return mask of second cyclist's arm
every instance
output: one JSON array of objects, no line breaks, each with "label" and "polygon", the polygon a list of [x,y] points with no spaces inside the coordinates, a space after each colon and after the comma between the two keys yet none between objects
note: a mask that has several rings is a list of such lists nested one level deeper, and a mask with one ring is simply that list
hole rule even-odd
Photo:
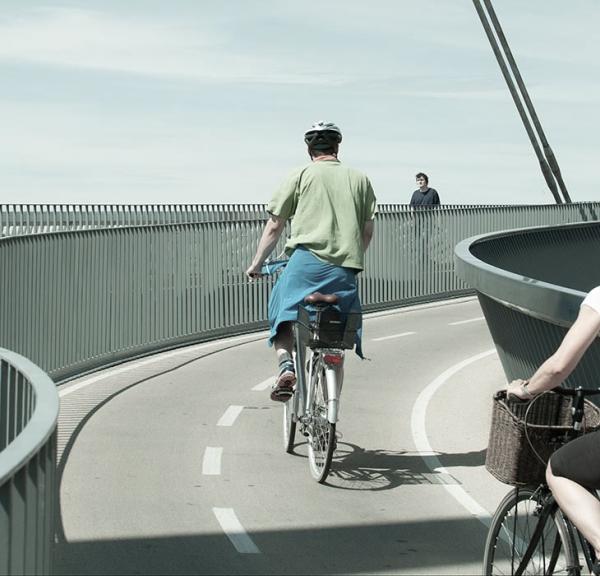
[{"label": "second cyclist's arm", "polygon": [[558,386],[570,375],[587,349],[596,337],[600,329],[600,314],[587,305],[582,305],[576,321],[567,333],[557,351],[542,364],[528,382],[521,380],[515,380],[508,387],[509,394],[514,394],[520,397],[524,397],[519,390],[523,384],[527,383],[527,390],[531,395],[535,395]]},{"label": "second cyclist's arm", "polygon": [[263,263],[271,252],[272,252],[285,228],[286,220],[278,216],[271,214],[269,219],[266,224],[264,229],[251,265],[246,273],[250,276],[253,272],[258,274]]},{"label": "second cyclist's arm", "polygon": [[362,236],[363,242],[363,248],[366,253],[366,249],[367,250],[373,236],[374,228],[374,220],[368,220],[365,224],[363,228],[363,232]]}]

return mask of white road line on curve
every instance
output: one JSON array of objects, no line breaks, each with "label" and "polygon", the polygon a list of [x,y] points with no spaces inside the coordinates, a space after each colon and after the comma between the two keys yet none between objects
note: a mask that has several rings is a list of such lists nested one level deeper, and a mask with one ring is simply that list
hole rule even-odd
[{"label": "white road line on curve", "polygon": [[59,397],[63,397],[87,386],[109,377],[137,369],[143,366],[164,360],[165,359],[215,346],[216,345],[248,339],[256,339],[257,334],[251,334],[228,339],[224,341],[220,340],[211,342],[195,347],[185,347],[165,354],[160,352],[156,355],[151,357],[117,369],[107,369],[100,374],[96,375],[72,385],[59,390]]},{"label": "white road line on curve", "polygon": [[202,471],[202,475],[221,475],[221,461],[222,457],[223,449],[222,447],[206,447],[203,460]]},{"label": "white road line on curve", "polygon": [[472,319],[465,320],[454,322],[448,324],[449,326],[453,326],[465,324],[484,320],[485,319],[482,315],[481,317],[472,318]]},{"label": "white road line on curve", "polygon": [[251,389],[254,391],[263,391],[270,387],[273,383],[274,381],[274,377],[270,377],[256,385]]},{"label": "white road line on curve", "polygon": [[[417,450],[421,453],[426,465],[433,471],[444,474],[449,474],[448,470],[442,466],[436,455],[430,455],[434,450],[429,442],[426,431],[426,414],[429,402],[436,392],[443,385],[454,375],[469,365],[495,353],[496,349],[491,349],[466,359],[449,368],[427,385],[420,393],[413,407],[411,418],[411,428],[413,437]],[[490,513],[485,509],[459,485],[449,484],[443,484],[444,489],[448,491],[452,497],[470,513],[476,517],[488,527],[490,520]]]},{"label": "white road line on curve", "polygon": [[244,529],[232,508],[213,508],[213,512],[226,536],[227,536],[237,551],[242,554],[260,554],[259,549]]},{"label": "white road line on curve", "polygon": [[375,338],[371,340],[375,342],[388,340],[413,335],[417,333],[415,332],[406,332],[398,334],[383,337]]},{"label": "white road line on curve", "polygon": [[232,426],[239,415],[240,415],[244,408],[244,406],[232,405],[227,408],[225,412],[222,416],[217,423],[217,426]]}]

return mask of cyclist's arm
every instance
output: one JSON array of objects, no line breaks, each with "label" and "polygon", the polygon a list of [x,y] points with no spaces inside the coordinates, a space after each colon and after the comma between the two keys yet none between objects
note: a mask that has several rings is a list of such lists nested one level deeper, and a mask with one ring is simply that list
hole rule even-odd
[{"label": "cyclist's arm", "polygon": [[[527,390],[532,396],[560,385],[572,372],[589,346],[597,336],[600,329],[600,314],[592,308],[584,304],[581,308],[576,321],[568,331],[557,351],[541,365],[528,382]],[[507,390],[508,394],[524,399],[528,398],[527,394],[523,393],[522,386],[526,381],[519,379],[510,383]]]},{"label": "cyclist's arm", "polygon": [[374,220],[368,220],[365,224],[363,228],[363,248],[365,253],[370,243],[373,235],[374,229]]},{"label": "cyclist's arm", "polygon": [[286,219],[272,214],[266,224],[259,242],[255,256],[250,266],[246,271],[246,275],[251,278],[259,276],[261,267],[268,255],[272,252],[285,228]]}]

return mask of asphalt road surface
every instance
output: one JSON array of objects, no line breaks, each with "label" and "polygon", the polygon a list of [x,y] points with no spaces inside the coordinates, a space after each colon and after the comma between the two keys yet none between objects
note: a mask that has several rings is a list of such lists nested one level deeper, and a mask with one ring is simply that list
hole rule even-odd
[{"label": "asphalt road surface", "polygon": [[54,572],[61,574],[480,574],[487,520],[508,488],[493,479],[484,469],[492,393],[504,385],[504,377],[477,299],[467,298],[365,317],[364,342],[365,362],[348,353],[334,466],[325,486],[317,484],[309,474],[306,445],[299,435],[294,455],[284,453],[282,441],[282,406],[268,399],[275,368],[274,353],[265,343],[265,332],[181,349],[123,365],[61,386],[59,435],[60,516]]}]

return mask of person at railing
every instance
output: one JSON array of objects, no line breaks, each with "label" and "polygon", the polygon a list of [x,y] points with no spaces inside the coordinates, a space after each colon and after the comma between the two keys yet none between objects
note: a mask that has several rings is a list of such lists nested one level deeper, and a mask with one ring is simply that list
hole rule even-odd
[{"label": "person at railing", "polygon": [[410,206],[413,208],[433,208],[440,205],[440,201],[438,192],[434,188],[430,188],[428,184],[428,176],[422,172],[416,173],[416,181],[418,189],[413,192],[410,202]]},{"label": "person at railing", "polygon": [[290,257],[289,262],[275,285],[269,302],[270,344],[274,345],[278,361],[278,374],[271,392],[271,399],[286,402],[291,396],[296,377],[292,354],[294,343],[292,324],[297,318],[298,307],[310,293],[316,292],[337,294],[342,312],[360,312],[356,275],[364,268],[364,254],[372,238],[376,211],[376,198],[371,184],[367,176],[340,163],[338,156],[342,133],[334,123],[317,122],[303,135],[312,163],[292,172],[268,204],[269,217],[251,264],[245,272],[250,279],[260,277],[262,264],[275,247],[285,228],[286,221],[292,217],[291,234],[286,243],[286,251]]},{"label": "person at railing", "polygon": [[[589,490],[600,490],[600,430],[582,436],[566,444],[553,454],[547,466],[546,475],[547,483],[560,507],[594,547],[596,552],[596,557],[600,560],[600,502]],[[569,376],[600,331],[600,287],[596,287],[588,293],[581,306],[577,319],[565,336],[557,351],[543,363],[529,380],[516,379],[508,385],[507,395],[529,400],[544,391],[557,387]],[[595,566],[596,574],[600,573],[600,563]]]}]

